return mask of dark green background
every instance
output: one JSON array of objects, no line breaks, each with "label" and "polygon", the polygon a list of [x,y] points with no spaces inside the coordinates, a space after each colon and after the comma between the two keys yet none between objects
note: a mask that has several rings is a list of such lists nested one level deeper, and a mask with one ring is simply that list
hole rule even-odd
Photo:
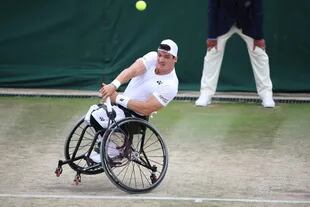
[{"label": "dark green background", "polygon": [[[199,90],[200,81],[205,50],[205,42],[207,22],[207,0],[146,0],[148,7],[146,11],[142,12],[137,11],[134,6],[136,0],[91,0],[87,1],[79,0],[2,0],[0,10],[0,87],[58,88],[63,89],[84,89],[97,90],[101,82],[110,82],[123,68],[148,51],[156,49],[161,39],[172,38],[179,44],[179,60],[176,68],[180,82],[180,90]],[[299,0],[293,5],[291,1],[265,0],[265,11],[264,26],[271,69],[271,75],[275,92],[310,92],[310,71],[308,66],[310,25],[310,0]],[[227,45],[218,87],[218,91],[255,91],[254,80],[245,44],[238,36],[233,36]]]}]

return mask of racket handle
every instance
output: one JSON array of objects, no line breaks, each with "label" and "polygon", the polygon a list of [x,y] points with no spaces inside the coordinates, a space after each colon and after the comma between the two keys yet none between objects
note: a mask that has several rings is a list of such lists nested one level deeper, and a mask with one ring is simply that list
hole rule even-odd
[{"label": "racket handle", "polygon": [[112,111],[112,107],[110,98],[109,96],[106,100],[107,110],[110,114]]}]

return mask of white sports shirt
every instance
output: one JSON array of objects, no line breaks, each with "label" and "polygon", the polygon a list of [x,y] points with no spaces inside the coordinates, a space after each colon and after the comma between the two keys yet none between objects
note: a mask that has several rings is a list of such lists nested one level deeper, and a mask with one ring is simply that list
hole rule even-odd
[{"label": "white sports shirt", "polygon": [[141,58],[146,68],[145,73],[139,76],[133,78],[129,83],[125,91],[124,90],[124,95],[131,99],[145,101],[153,94],[157,99],[163,106],[167,106],[168,103],[177,95],[178,89],[178,79],[174,68],[169,74],[163,75],[157,75],[155,72],[157,60],[157,52],[153,51],[148,53]]}]

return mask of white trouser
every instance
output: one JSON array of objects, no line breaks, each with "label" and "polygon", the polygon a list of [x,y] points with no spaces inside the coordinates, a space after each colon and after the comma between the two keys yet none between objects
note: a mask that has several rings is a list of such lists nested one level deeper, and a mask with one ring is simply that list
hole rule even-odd
[{"label": "white trouser", "polygon": [[204,60],[203,72],[201,80],[201,85],[200,94],[204,93],[209,96],[213,96],[216,90],[217,85],[221,66],[224,54],[226,42],[236,32],[246,43],[253,71],[256,84],[256,88],[259,96],[262,97],[267,93],[272,94],[272,83],[270,77],[269,60],[268,56],[264,50],[258,47],[253,50],[254,43],[254,39],[244,34],[243,34],[241,30],[234,26],[227,33],[217,38],[217,48],[213,48],[206,53]]},{"label": "white trouser", "polygon": [[[109,118],[104,108],[100,107],[97,105],[92,105],[86,114],[84,120],[88,123],[90,124],[90,116],[93,116],[96,121],[104,128],[107,128],[109,120]],[[116,106],[112,106],[112,107],[116,114],[115,121],[119,121],[121,119],[125,118],[125,116],[124,111]]]}]

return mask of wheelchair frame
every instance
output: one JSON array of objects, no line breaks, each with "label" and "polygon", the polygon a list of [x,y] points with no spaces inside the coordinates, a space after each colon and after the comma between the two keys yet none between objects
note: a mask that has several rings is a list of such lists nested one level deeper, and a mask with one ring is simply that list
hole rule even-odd
[{"label": "wheelchair frame", "polygon": [[[109,123],[107,128],[97,131],[88,123],[84,121],[84,117],[80,119],[70,132],[65,144],[64,149],[65,160],[59,160],[55,173],[58,178],[61,175],[63,170],[62,166],[67,164],[77,173],[73,182],[77,185],[81,182],[81,174],[92,175],[104,172],[113,184],[122,190],[131,193],[143,193],[151,191],[161,183],[167,171],[168,165],[168,154],[166,146],[158,130],[147,121],[136,117],[128,117],[115,122],[112,112],[108,108],[107,113],[109,117]],[[90,159],[90,155],[95,147],[100,147],[100,153],[101,163],[96,163]]]}]

